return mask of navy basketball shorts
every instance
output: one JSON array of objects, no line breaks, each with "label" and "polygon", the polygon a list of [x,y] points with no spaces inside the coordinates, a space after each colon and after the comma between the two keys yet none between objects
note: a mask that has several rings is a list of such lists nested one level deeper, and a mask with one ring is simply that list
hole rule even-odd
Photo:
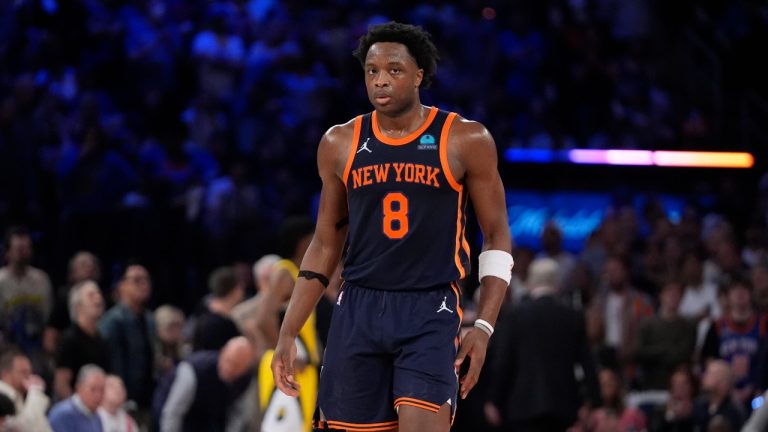
[{"label": "navy basketball shorts", "polygon": [[349,432],[381,430],[397,426],[397,408],[406,405],[437,413],[444,404],[450,404],[452,416],[457,403],[458,377],[454,364],[457,353],[462,315],[459,288],[454,284],[418,291],[386,291],[369,289],[345,282],[338,295],[332,318],[320,379],[316,427],[320,429],[341,429]]}]

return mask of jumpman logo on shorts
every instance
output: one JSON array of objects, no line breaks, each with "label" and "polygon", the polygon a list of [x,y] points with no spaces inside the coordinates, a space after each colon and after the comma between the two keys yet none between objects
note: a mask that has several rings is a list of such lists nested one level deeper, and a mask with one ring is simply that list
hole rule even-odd
[{"label": "jumpman logo on shorts", "polygon": [[364,150],[369,151],[367,152],[372,153],[372,149],[371,151],[367,146],[367,144],[370,139],[371,138],[367,138],[366,140],[356,153],[359,153]]},{"label": "jumpman logo on shorts", "polygon": [[454,313],[451,309],[448,308],[446,304],[447,299],[447,295],[442,302],[442,303],[437,312],[438,313],[445,310],[446,311],[450,312],[451,314]]}]

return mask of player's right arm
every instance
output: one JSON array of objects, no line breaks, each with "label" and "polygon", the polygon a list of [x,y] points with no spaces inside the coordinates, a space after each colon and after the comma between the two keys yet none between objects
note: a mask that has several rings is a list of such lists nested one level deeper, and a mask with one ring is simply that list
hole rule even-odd
[{"label": "player's right arm", "polygon": [[[353,132],[353,121],[349,123],[331,128],[321,139],[318,150],[318,168],[322,183],[317,223],[313,238],[301,264],[301,269],[319,273],[330,278],[338,264],[347,232],[346,222],[348,215],[346,188],[342,180]],[[325,287],[316,279],[299,278],[295,285],[281,329],[272,364],[273,377],[278,388],[289,396],[298,396],[298,387],[294,375],[294,363],[296,355],[295,339],[303,325],[309,317],[323,293]]]}]

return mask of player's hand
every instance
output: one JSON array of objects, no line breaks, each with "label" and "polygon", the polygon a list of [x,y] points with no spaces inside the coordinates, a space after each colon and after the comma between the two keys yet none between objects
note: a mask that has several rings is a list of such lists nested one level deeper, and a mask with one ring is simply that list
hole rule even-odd
[{"label": "player's hand", "polygon": [[37,389],[44,393],[45,389],[45,382],[40,376],[36,375],[31,375],[23,381],[24,388],[28,391],[33,389]]},{"label": "player's hand", "polygon": [[294,397],[299,397],[299,385],[295,378],[294,367],[297,351],[294,338],[286,337],[281,335],[278,341],[272,361],[271,366],[274,381],[278,388],[285,394]]},{"label": "player's hand", "polygon": [[485,360],[489,337],[486,333],[479,329],[473,327],[466,335],[462,341],[459,352],[456,358],[454,366],[458,369],[464,361],[467,355],[472,359],[467,374],[460,379],[460,395],[462,399],[465,399],[469,392],[476,384],[478,380],[480,372]]}]

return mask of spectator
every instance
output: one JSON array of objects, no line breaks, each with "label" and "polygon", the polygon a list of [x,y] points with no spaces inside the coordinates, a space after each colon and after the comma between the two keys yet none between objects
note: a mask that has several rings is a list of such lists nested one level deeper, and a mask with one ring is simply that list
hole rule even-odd
[{"label": "spectator", "polygon": [[50,281],[46,273],[39,269],[31,266],[33,254],[32,245],[32,239],[30,234],[24,227],[12,227],[7,231],[5,239],[5,256],[7,265],[0,269],[0,322],[3,327],[3,333],[8,340],[17,345],[35,361],[42,347],[42,338],[44,327],[50,313],[52,302],[52,293]]},{"label": "spectator", "polygon": [[549,221],[544,227],[541,234],[541,243],[543,251],[540,255],[542,257],[548,257],[554,259],[558,262],[560,270],[559,271],[560,279],[558,288],[562,288],[562,284],[565,282],[565,278],[571,274],[576,264],[574,256],[570,253],[562,249],[562,231],[556,221]]},{"label": "spectator", "polygon": [[0,426],[0,430],[16,432],[26,431],[45,432],[51,430],[46,415],[49,404],[49,399],[44,392],[45,388],[43,380],[39,377],[32,374],[31,364],[26,355],[14,349],[10,349],[0,356],[0,394],[9,398],[15,408],[14,413],[6,414],[5,430]]},{"label": "spectator", "polygon": [[109,347],[98,331],[97,325],[104,311],[104,302],[100,289],[96,283],[90,280],[86,280],[75,285],[71,288],[69,301],[72,324],[63,335],[56,356],[56,369],[54,377],[54,394],[58,400],[69,398],[72,394],[76,378],[81,367],[87,364],[94,364],[105,370],[109,369],[110,354]]},{"label": "spectator", "polygon": [[[311,220],[301,217],[294,217],[286,220],[281,227],[279,235],[282,251],[281,255],[291,257],[279,261],[275,264],[269,286],[269,290],[264,292],[260,306],[260,313],[257,319],[260,336],[265,341],[268,348],[273,348],[277,342],[280,324],[281,311],[284,311],[291,296],[295,282],[298,277],[299,266],[312,238],[314,230],[314,224]],[[319,355],[315,325],[315,317],[313,313],[298,335],[303,346],[303,350],[315,364],[319,363]]]},{"label": "spectator", "polygon": [[104,395],[102,402],[97,411],[105,432],[140,432],[135,421],[125,410],[123,406],[126,401],[126,391],[122,380],[119,376],[113,375],[107,375],[105,380]]},{"label": "spectator", "polygon": [[259,338],[260,332],[257,331],[257,318],[259,313],[259,304],[262,298],[264,292],[269,291],[269,284],[275,263],[281,259],[278,255],[272,254],[268,254],[257,260],[253,267],[253,276],[256,288],[256,294],[252,297],[238,304],[232,311],[232,318],[237,324],[242,334],[250,339],[254,345],[256,352],[262,352],[267,349],[265,341]]},{"label": "spectator", "polygon": [[[587,339],[584,319],[581,313],[559,303],[557,299],[557,287],[560,281],[558,262],[551,258],[539,258],[531,264],[526,282],[530,298],[515,306],[508,315],[502,317],[497,335],[493,340],[497,350],[493,363],[490,399],[485,408],[487,421],[497,427],[503,425],[503,430],[546,431],[565,430],[576,421],[579,408],[583,404],[593,407],[600,405],[600,396],[594,364]],[[580,381],[586,384],[588,401],[582,400],[579,395]],[[573,372],[577,367],[583,369],[583,378],[579,381]]]},{"label": "spectator", "polygon": [[164,305],[159,307],[155,310],[154,317],[157,329],[157,343],[155,351],[158,360],[156,360],[159,376],[161,376],[170,371],[175,367],[184,355],[182,343],[183,341],[183,330],[185,323],[185,317],[182,311],[175,307],[170,305]]},{"label": "spectator", "polygon": [[749,403],[755,391],[760,388],[760,355],[767,350],[768,336],[768,316],[757,314],[752,303],[752,294],[750,282],[745,279],[737,279],[730,282],[727,286],[728,309],[726,314],[711,327],[706,338],[702,353],[703,359],[721,359],[727,362],[730,367],[729,374],[733,381],[737,401],[745,406]]},{"label": "spectator", "polygon": [[629,282],[626,263],[619,256],[611,256],[605,261],[605,289],[595,300],[590,307],[588,328],[591,332],[590,339],[600,347],[602,364],[625,368],[624,372],[629,380],[632,374],[630,360],[635,350],[636,338],[639,333],[638,329],[643,319],[653,316],[653,309],[645,296],[634,289]]},{"label": "spectator", "polygon": [[635,359],[642,370],[642,388],[647,389],[663,389],[667,388],[671,374],[680,366],[692,362],[696,339],[695,326],[693,322],[679,316],[678,310],[682,293],[682,285],[676,281],[670,281],[665,284],[660,293],[660,303],[659,310],[656,316],[647,320],[640,328],[635,355]]},{"label": "spectator", "polygon": [[694,424],[694,407],[697,390],[694,376],[689,369],[682,367],[673,373],[669,381],[669,398],[663,406],[656,410],[652,430],[662,432],[692,432]]},{"label": "spectator", "polygon": [[97,257],[91,253],[86,251],[79,251],[70,260],[68,266],[68,271],[67,284],[58,290],[52,312],[45,329],[44,344],[48,352],[54,353],[59,345],[60,334],[72,325],[69,310],[69,300],[70,292],[73,286],[86,280],[91,280],[98,283],[101,275],[99,261]]},{"label": "spectator", "polygon": [[636,408],[627,407],[621,381],[618,373],[610,369],[602,369],[599,374],[599,377],[603,406],[592,413],[590,417],[590,430],[628,432],[645,430],[647,422],[644,414]]},{"label": "spectator", "polygon": [[161,423],[161,430],[165,432],[184,432],[224,430],[227,423],[232,418],[227,415],[234,403],[244,392],[252,376],[250,372],[255,360],[255,354],[251,345],[245,337],[236,337],[228,342],[220,351],[202,351],[195,353],[179,364],[171,387],[162,408]]},{"label": "spectator", "polygon": [[718,299],[718,289],[717,285],[704,282],[703,264],[698,254],[692,252],[685,255],[682,270],[682,275],[685,288],[679,311],[681,316],[698,320],[706,318],[718,319],[722,313]]},{"label": "spectator", "polygon": [[206,310],[200,315],[195,318],[195,329],[193,339],[193,351],[210,350],[219,350],[232,338],[241,334],[231,317],[232,309],[244,299],[245,288],[239,280],[231,267],[223,267],[214,271],[210,276],[208,285],[211,293],[211,297],[206,306]]},{"label": "spectator", "polygon": [[102,432],[103,428],[97,410],[104,398],[105,378],[104,370],[95,365],[84,365],[78,374],[76,384],[76,391],[74,395],[54,405],[49,414],[50,424],[54,432]]},{"label": "spectator", "polygon": [[145,409],[149,407],[153,386],[154,357],[153,350],[155,334],[154,321],[152,315],[146,308],[151,292],[151,279],[146,269],[142,265],[132,264],[127,267],[118,285],[119,302],[105,313],[99,324],[99,331],[108,343],[110,354],[110,369],[124,380],[129,400],[135,401],[139,407]]},{"label": "spectator", "polygon": [[739,431],[744,421],[744,414],[742,408],[730,398],[734,382],[730,366],[724,360],[713,360],[708,363],[702,379],[702,390],[704,395],[696,404],[694,410],[694,419],[697,430],[703,431],[707,430],[713,420],[719,418],[726,420],[732,431]]}]

